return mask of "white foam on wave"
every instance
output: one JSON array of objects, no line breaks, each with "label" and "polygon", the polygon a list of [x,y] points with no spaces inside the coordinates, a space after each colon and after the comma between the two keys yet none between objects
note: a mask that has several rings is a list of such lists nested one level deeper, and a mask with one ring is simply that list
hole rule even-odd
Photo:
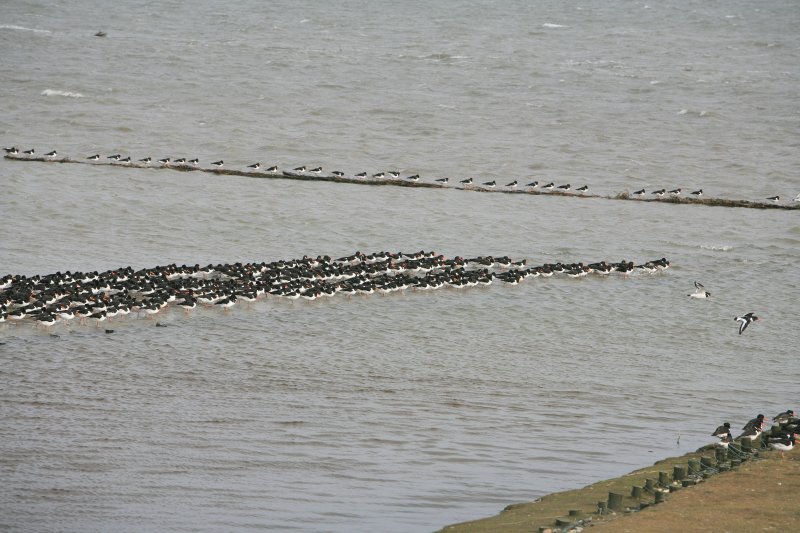
[{"label": "white foam on wave", "polygon": [[568,26],[558,24],[550,23],[546,23],[542,24],[542,27],[547,28],[565,28]]},{"label": "white foam on wave", "polygon": [[729,245],[700,245],[700,248],[703,249],[713,251],[723,251],[725,252],[733,250],[734,247]]},{"label": "white foam on wave", "polygon": [[24,31],[28,31],[36,33],[51,33],[49,30],[30,28],[14,25],[2,24],[4,25],[0,25],[0,29],[6,29]]},{"label": "white foam on wave", "polygon": [[59,96],[75,98],[84,98],[83,94],[76,92],[65,91],[49,89],[46,89],[40,93],[43,96]]}]

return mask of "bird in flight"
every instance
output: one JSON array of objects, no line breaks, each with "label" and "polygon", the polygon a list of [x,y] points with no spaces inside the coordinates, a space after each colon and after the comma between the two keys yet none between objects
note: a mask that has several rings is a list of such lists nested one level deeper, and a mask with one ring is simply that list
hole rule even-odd
[{"label": "bird in flight", "polygon": [[760,319],[751,312],[741,316],[735,317],[735,321],[740,322],[739,327],[739,334],[741,335],[746,328],[747,328],[749,324]]},{"label": "bird in flight", "polygon": [[706,291],[703,285],[695,281],[694,284],[696,289],[694,293],[687,295],[692,298],[703,299],[707,298],[711,296],[710,292]]}]

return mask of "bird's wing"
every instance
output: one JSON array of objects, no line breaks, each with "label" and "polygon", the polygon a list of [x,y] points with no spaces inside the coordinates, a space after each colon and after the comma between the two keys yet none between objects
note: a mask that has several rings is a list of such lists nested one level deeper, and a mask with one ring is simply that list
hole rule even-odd
[{"label": "bird's wing", "polygon": [[694,285],[698,291],[698,292],[703,291],[704,291],[704,286],[701,284],[695,281],[694,284]]},{"label": "bird's wing", "polygon": [[740,336],[747,327],[749,323],[750,322],[743,317],[738,317],[740,318],[735,319],[740,322],[739,330],[739,334]]}]

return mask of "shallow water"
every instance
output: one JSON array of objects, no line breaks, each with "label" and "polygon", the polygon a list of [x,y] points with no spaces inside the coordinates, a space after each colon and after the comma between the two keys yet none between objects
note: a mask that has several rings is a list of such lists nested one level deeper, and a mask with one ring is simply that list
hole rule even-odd
[{"label": "shallow water", "polygon": [[[119,319],[109,335],[101,328],[56,325],[53,336],[29,327],[0,324],[0,523],[13,530],[158,531],[205,530],[424,531],[497,512],[505,505],[608,477],[699,446],[723,419],[741,426],[750,417],[795,408],[799,229],[797,212],[737,209],[271,180],[163,171],[0,161],[0,212],[8,223],[0,239],[0,275],[180,264],[278,260],[308,255],[427,249],[453,255],[505,254],[531,262],[671,259],[673,268],[652,276],[531,279],[513,286],[290,302],[268,300],[223,313],[210,310],[159,315],[160,329],[149,320]],[[4,144],[80,157],[121,152],[132,156],[222,158],[232,167],[251,163],[320,166],[356,173],[393,169],[432,177],[539,178],[588,185],[602,195],[638,188],[704,187],[706,194],[747,199],[800,193],[796,170],[798,13],[790,2],[705,4],[700,2],[584,4],[516,3],[501,11],[455,1],[428,5],[348,2],[339,5],[239,3],[226,14],[211,4],[132,3],[109,10],[105,4],[20,2],[5,8],[0,30],[0,84],[6,96],[0,127]],[[764,317],[739,337],[733,317],[750,310]],[[711,300],[689,300],[693,280],[706,284]]]}]

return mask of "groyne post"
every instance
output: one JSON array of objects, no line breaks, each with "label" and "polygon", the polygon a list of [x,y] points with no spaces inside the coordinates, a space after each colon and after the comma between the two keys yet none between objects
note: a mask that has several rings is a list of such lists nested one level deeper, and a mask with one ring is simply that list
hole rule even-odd
[{"label": "groyne post", "polygon": [[608,508],[615,511],[619,511],[623,510],[623,504],[624,496],[621,494],[609,492],[608,497]]}]

